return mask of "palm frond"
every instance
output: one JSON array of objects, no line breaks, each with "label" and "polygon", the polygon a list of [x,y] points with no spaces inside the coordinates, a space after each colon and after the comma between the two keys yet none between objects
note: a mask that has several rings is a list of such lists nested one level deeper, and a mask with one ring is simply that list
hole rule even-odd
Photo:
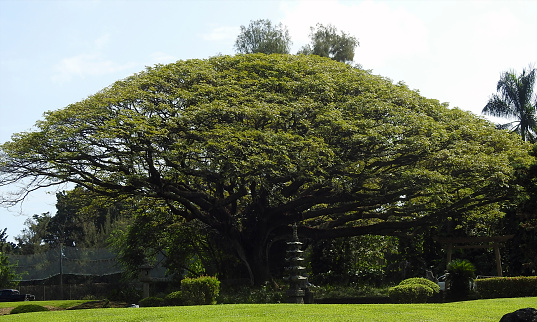
[{"label": "palm frond", "polygon": [[523,69],[522,73],[518,77],[515,71],[509,71],[502,73],[500,79],[497,84],[497,94],[492,95],[487,104],[483,109],[482,113],[496,117],[513,119],[516,121],[496,126],[501,129],[508,129],[513,132],[520,134],[523,140],[534,142],[537,140],[537,95],[534,95],[534,91],[537,73],[537,69],[531,66],[527,69]]},{"label": "palm frond", "polygon": [[483,108],[482,113],[492,116],[496,117],[511,118],[517,116],[516,111],[514,111],[508,103],[498,95],[494,94],[490,99],[486,106]]}]

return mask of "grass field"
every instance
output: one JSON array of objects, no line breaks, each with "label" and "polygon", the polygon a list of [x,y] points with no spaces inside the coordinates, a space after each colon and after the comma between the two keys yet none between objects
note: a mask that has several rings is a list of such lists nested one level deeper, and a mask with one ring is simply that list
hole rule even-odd
[{"label": "grass field", "polygon": [[[157,308],[117,308],[57,311],[19,314],[20,315],[5,315],[0,317],[0,321],[33,321],[47,322],[76,321],[294,321],[384,321],[411,322],[424,321],[471,321],[481,322],[490,321],[498,322],[504,314],[521,308],[532,307],[537,307],[537,297],[527,298],[493,299],[435,304],[316,304],[308,305],[286,304],[235,304],[204,306],[163,307]],[[43,305],[43,302],[36,301],[31,303]]]}]

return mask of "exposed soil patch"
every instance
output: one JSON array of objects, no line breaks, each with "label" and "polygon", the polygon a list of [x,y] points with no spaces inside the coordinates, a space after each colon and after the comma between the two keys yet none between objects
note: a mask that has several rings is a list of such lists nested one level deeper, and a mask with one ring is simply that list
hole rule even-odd
[{"label": "exposed soil patch", "polygon": [[0,316],[3,315],[9,314],[10,312],[13,308],[0,308]]}]

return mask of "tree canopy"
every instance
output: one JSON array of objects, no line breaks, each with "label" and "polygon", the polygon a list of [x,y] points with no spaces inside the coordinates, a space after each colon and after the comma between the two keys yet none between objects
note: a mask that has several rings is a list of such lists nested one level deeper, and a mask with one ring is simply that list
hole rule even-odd
[{"label": "tree canopy", "polygon": [[404,86],[357,68],[313,55],[274,55],[254,54],[181,61],[172,64],[155,66],[111,85],[86,99],[56,111],[47,112],[34,131],[16,134],[0,148],[0,183],[4,185],[24,179],[28,190],[52,184],[72,182],[97,193],[110,196],[141,196],[165,204],[170,213],[182,220],[199,221],[219,234],[245,264],[254,283],[261,283],[270,278],[268,251],[273,242],[290,237],[290,224],[299,223],[299,236],[317,239],[368,234],[400,234],[413,227],[426,225],[452,215],[474,214],[510,197],[516,187],[512,182],[514,166],[524,166],[532,162],[528,144],[468,112],[448,108],[435,100],[425,98]]},{"label": "tree canopy", "polygon": [[311,43],[303,47],[299,52],[302,54],[311,54],[318,55],[322,57],[328,57],[336,61],[346,63],[354,61],[355,47],[359,45],[359,42],[356,37],[350,35],[342,31],[338,33],[337,28],[330,24],[326,26],[318,23],[316,26],[310,28],[310,37]]},{"label": "tree canopy", "polygon": [[236,40],[235,47],[238,53],[245,54],[258,53],[271,54],[275,53],[282,54],[287,54],[290,52],[291,40],[287,28],[281,24],[274,26],[270,20],[264,19],[251,21],[248,27],[242,26],[240,27],[241,31]]},{"label": "tree canopy", "polygon": [[513,121],[500,125],[500,128],[508,129],[519,134],[524,141],[537,142],[537,95],[534,91],[536,80],[537,69],[530,67],[527,69],[523,69],[522,73],[518,77],[515,71],[503,72],[497,84],[497,89],[498,93],[492,96],[482,112],[486,114],[503,118],[513,119]]}]

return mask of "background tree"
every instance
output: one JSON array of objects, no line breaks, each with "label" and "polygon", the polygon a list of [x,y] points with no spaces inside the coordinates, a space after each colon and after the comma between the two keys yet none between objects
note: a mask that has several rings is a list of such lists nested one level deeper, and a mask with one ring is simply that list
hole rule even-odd
[{"label": "background tree", "polygon": [[241,31],[236,40],[235,44],[235,48],[238,53],[245,54],[258,53],[271,54],[275,53],[282,54],[287,54],[290,52],[291,40],[287,28],[281,24],[274,26],[270,20],[264,19],[251,21],[248,27],[242,26],[240,27]]},{"label": "background tree", "polygon": [[497,88],[498,94],[494,94],[484,108],[482,113],[489,115],[503,118],[514,119],[514,121],[504,124],[498,126],[501,128],[508,129],[519,134],[524,141],[536,142],[537,138],[537,95],[534,94],[534,90],[536,78],[536,69],[530,66],[528,69],[524,69],[518,77],[515,71],[507,71],[502,74],[497,84]]},{"label": "background tree", "polygon": [[291,224],[299,222],[299,236],[314,240],[370,234],[401,235],[418,226],[427,226],[453,214],[478,214],[513,196],[513,164],[529,164],[534,159],[528,155],[529,145],[468,112],[444,107],[438,101],[424,98],[408,88],[351,66],[313,55],[241,55],[232,57],[223,56],[156,66],[112,85],[85,100],[48,114],[36,125],[37,131],[17,134],[0,148],[0,184],[8,184],[20,179],[31,178],[29,190],[56,183],[72,182],[96,193],[113,197],[142,197],[159,201],[177,218],[199,221],[219,235],[245,265],[252,281],[259,284],[271,278],[269,254],[272,245],[291,237]]},{"label": "background tree", "polygon": [[339,62],[349,63],[353,61],[355,52],[355,47],[359,46],[359,42],[356,37],[350,35],[342,31],[338,33],[338,30],[332,25],[325,26],[321,24],[317,24],[315,27],[311,27],[310,37],[311,43],[303,47],[299,52],[299,54],[311,54],[318,55],[322,57],[328,57]]},{"label": "background tree", "polygon": [[[505,210],[506,214],[501,223],[501,228],[500,232],[504,234],[512,234],[515,236],[506,243],[506,250],[502,253],[506,258],[506,270],[512,276],[532,276],[537,274],[537,206],[537,170],[537,161],[527,168],[523,167],[519,168],[517,172],[517,176],[521,185],[524,189],[517,194],[516,202],[508,205]],[[537,144],[534,144],[532,154],[537,158]]]},{"label": "background tree", "polygon": [[14,247],[13,243],[7,241],[6,228],[0,231],[0,289],[5,288],[10,288],[15,287],[18,283],[14,280],[18,277],[13,268],[14,264],[10,263],[8,259],[7,253],[11,251]]},{"label": "background tree", "polygon": [[45,240],[49,234],[48,230],[48,226],[52,217],[48,212],[40,215],[35,214],[30,218],[25,221],[25,226],[20,235],[16,236],[15,238],[17,245],[17,253],[25,255],[39,253],[49,250],[50,246]]}]

